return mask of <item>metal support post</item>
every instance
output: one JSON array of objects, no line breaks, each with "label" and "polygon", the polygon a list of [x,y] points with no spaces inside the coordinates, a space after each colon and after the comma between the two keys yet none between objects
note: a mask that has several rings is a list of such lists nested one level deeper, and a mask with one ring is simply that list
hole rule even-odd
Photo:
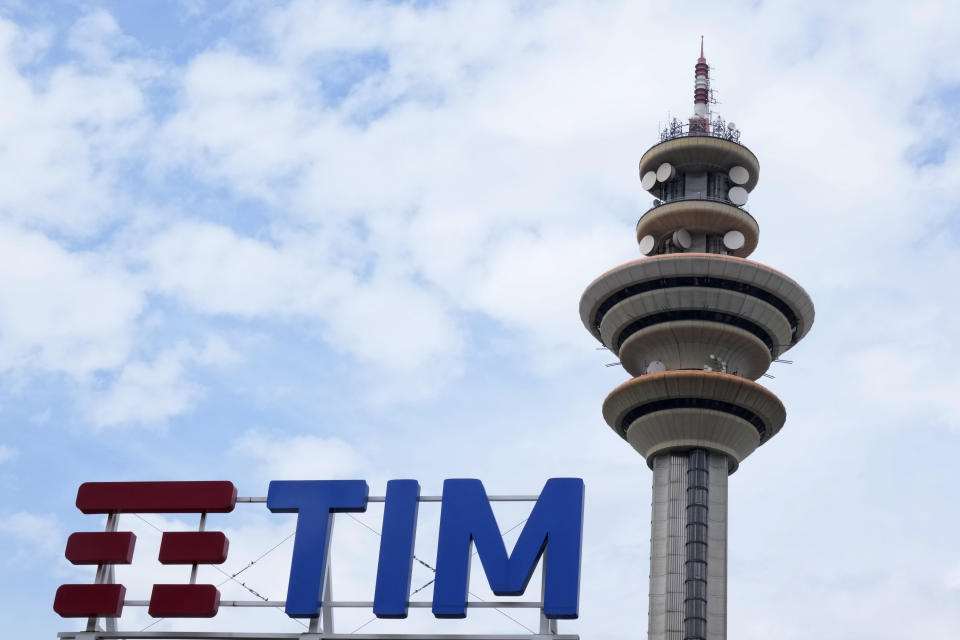
[{"label": "metal support post", "polygon": [[[99,564],[97,568],[94,584],[111,584],[114,580],[114,573],[112,565]],[[105,527],[105,532],[116,532],[118,524],[118,513],[111,513],[107,515]],[[98,623],[99,617],[88,617],[86,628],[86,632],[94,632],[98,631]],[[107,618],[105,622],[108,631],[116,631],[116,624],[115,620]]]},{"label": "metal support post", "polygon": [[[192,566],[190,578],[190,584],[196,584],[197,577],[198,571],[198,564],[195,562]],[[201,514],[198,529],[201,532],[205,531],[206,520],[207,516],[207,512],[203,511]]]},{"label": "metal support post", "polygon": [[333,608],[331,604],[333,596],[332,573],[331,564],[328,559],[322,599],[322,628],[324,635],[334,634],[334,629]]},{"label": "metal support post", "polygon": [[541,559],[542,570],[541,571],[541,592],[539,612],[539,636],[554,637],[558,633],[556,620],[547,618],[544,613],[545,592],[546,578],[546,556]]}]

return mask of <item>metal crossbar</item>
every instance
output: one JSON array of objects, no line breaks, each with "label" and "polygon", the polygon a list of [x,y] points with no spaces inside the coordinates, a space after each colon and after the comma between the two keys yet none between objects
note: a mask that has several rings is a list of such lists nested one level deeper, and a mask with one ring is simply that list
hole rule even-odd
[{"label": "metal crossbar", "polygon": [[66,640],[247,640],[532,640],[542,638],[553,640],[581,640],[578,634],[551,634],[546,636],[525,634],[370,634],[282,633],[275,634],[271,633],[223,632],[216,633],[206,632],[168,632],[158,631],[136,632],[60,632],[57,637]]},{"label": "metal crossbar", "polygon": [[[469,608],[526,608],[537,609],[542,608],[543,603],[539,601],[468,601],[465,605]],[[282,608],[286,605],[286,600],[221,600],[218,606],[223,607]],[[372,608],[374,604],[372,601],[333,601],[328,603],[331,608]],[[124,607],[144,607],[149,606],[149,600],[124,600]],[[411,608],[432,608],[432,601],[412,601],[407,604]]]},{"label": "metal crossbar", "polygon": [[[491,502],[536,502],[540,496],[536,495],[491,495],[486,498]],[[236,503],[266,503],[268,497],[262,496],[241,496],[236,499]],[[419,502],[442,502],[442,495],[423,495],[419,497]],[[386,496],[368,496],[367,501],[374,503],[381,503],[386,501]]]}]

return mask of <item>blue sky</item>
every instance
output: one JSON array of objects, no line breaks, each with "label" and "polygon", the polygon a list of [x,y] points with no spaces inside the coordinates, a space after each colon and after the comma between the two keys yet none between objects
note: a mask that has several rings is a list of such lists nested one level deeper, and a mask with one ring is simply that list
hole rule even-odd
[{"label": "blue sky", "polygon": [[[50,611],[56,585],[91,579],[62,558],[67,533],[102,526],[73,508],[76,487],[85,480],[231,479],[248,495],[263,495],[269,479],[361,477],[379,494],[390,477],[415,477],[433,494],[447,477],[481,477],[491,492],[536,493],[548,476],[583,476],[588,486],[582,617],[561,627],[587,637],[632,638],[646,608],[650,476],[644,462],[601,421],[600,402],[626,375],[580,326],[576,305],[586,284],[612,266],[638,257],[632,226],[650,204],[636,177],[636,163],[668,115],[687,116],[701,33],[723,116],[735,122],[763,168],[749,207],[762,229],[756,258],[804,284],[818,307],[814,330],[764,382],[782,397],[790,415],[782,433],[748,460],[730,480],[729,634],[744,638],[953,638],[960,623],[960,575],[954,470],[960,451],[960,348],[956,340],[960,175],[955,129],[960,69],[954,42],[960,18],[950,3],[649,3],[606,1],[408,3],[332,2],[0,2],[0,520],[0,624],[11,637],[48,637],[72,625]],[[219,519],[232,539],[228,570],[242,566],[289,534],[290,522],[262,510]],[[356,523],[339,525],[337,584],[345,595],[365,600],[377,541]],[[152,582],[183,577],[148,562],[159,535],[147,523],[130,518],[143,568],[122,575],[130,597],[145,598]],[[281,600],[290,550],[282,547],[246,575],[255,590]],[[296,630],[281,614],[261,612],[235,627]],[[450,629],[424,616],[400,628],[376,621],[367,632]],[[518,631],[516,622],[480,613],[470,621],[490,631]],[[429,559],[431,514],[425,514],[420,552]],[[186,520],[154,518],[156,526],[194,526]],[[135,610],[126,621],[139,628],[151,621]],[[230,583],[224,597],[250,597]]]}]

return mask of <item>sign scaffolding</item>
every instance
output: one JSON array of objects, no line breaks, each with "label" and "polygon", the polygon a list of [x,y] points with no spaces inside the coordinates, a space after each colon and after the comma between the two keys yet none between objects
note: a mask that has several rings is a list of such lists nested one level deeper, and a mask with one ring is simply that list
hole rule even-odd
[{"label": "sign scaffolding", "polygon": [[[419,495],[419,485],[413,480],[390,480],[385,496],[367,496],[364,481],[272,482],[268,497],[238,497],[232,483],[195,482],[163,483],[86,483],[78,493],[77,506],[86,513],[106,513],[105,531],[71,534],[65,555],[74,564],[98,565],[93,584],[60,586],[53,609],[63,617],[87,618],[84,631],[59,631],[62,640],[220,640],[441,640],[580,640],[578,635],[558,632],[558,618],[577,618],[583,490],[580,479],[551,479],[541,495],[486,495],[478,480],[446,480],[443,495]],[[236,504],[265,504],[274,512],[298,512],[298,523],[287,600],[221,600],[216,586],[196,584],[198,564],[217,564],[226,558],[228,541],[222,533],[206,531],[207,513],[231,511]],[[328,541],[338,512],[363,511],[368,503],[385,503],[384,525],[382,538],[375,600],[335,600]],[[154,585],[151,600],[127,599],[125,587],[115,582],[114,565],[131,563],[136,535],[117,530],[120,513],[199,513],[199,527],[194,532],[162,532],[160,563],[192,565],[188,585]],[[390,633],[337,632],[334,611],[338,609],[366,609],[379,618],[405,618],[407,609],[431,609],[437,618],[464,618],[467,609],[495,609],[530,631],[522,634]],[[119,630],[117,622],[124,607],[146,607],[152,617],[211,618],[222,608],[283,608],[291,618],[306,618],[303,632],[288,633],[140,630]],[[442,503],[437,569],[433,601],[408,599],[417,507],[423,502]],[[298,509],[281,504],[282,489],[310,490],[331,488],[362,489],[362,506],[319,502],[327,522],[317,546],[316,528],[310,528],[307,504]],[[475,543],[492,589],[496,595],[521,595],[539,561],[542,575],[540,600],[534,601],[466,599],[458,603],[456,593],[469,577],[469,551]],[[493,502],[533,502],[535,507],[512,553],[507,556],[489,504]],[[304,592],[296,573],[311,564],[322,569],[314,610],[299,613],[293,600]],[[533,630],[505,613],[504,609],[537,609],[540,628]],[[572,615],[555,601],[573,588]],[[204,492],[227,491],[227,500],[203,502]],[[499,557],[485,525],[492,521],[503,556]],[[389,600],[391,589],[395,597],[407,561],[402,602]],[[478,489],[489,516],[467,498]],[[403,488],[416,490],[406,502],[412,514],[403,514]],[[575,584],[559,584],[559,577],[567,581],[575,564]],[[315,561],[307,554],[318,553],[323,560]],[[531,557],[522,547],[538,549]],[[405,560],[404,544],[410,549]]]}]

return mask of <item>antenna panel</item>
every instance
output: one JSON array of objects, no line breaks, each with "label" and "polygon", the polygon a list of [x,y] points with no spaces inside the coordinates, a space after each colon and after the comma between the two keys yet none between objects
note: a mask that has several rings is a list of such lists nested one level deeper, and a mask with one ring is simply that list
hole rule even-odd
[{"label": "antenna panel", "polygon": [[640,252],[645,255],[650,255],[656,245],[656,241],[653,235],[645,235],[639,242]]},{"label": "antenna panel", "polygon": [[746,168],[739,166],[735,166],[730,169],[728,174],[731,181],[732,182],[737,185],[744,185],[749,181],[750,175]]},{"label": "antenna panel", "polygon": [[729,230],[723,237],[723,245],[729,250],[737,250],[743,247],[745,243],[745,237],[743,233],[737,230]]},{"label": "antenna panel", "polygon": [[648,191],[653,188],[657,181],[657,173],[654,171],[648,171],[642,176],[641,180],[641,184],[643,189]]},{"label": "antenna panel", "polygon": [[675,174],[675,170],[673,166],[669,163],[665,162],[659,166],[656,172],[656,177],[657,181],[661,182],[665,182],[672,178]]},{"label": "antenna panel", "polygon": [[729,189],[728,193],[728,197],[731,202],[737,206],[741,206],[745,205],[748,199],[748,193],[742,186],[736,186]]}]

